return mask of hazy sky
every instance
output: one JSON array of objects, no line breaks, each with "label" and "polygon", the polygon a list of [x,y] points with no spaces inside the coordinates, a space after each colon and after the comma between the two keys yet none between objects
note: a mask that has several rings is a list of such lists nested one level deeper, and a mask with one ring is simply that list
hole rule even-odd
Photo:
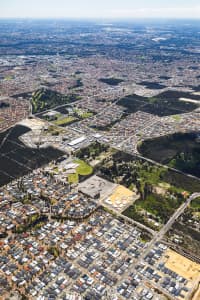
[{"label": "hazy sky", "polygon": [[103,19],[110,18],[150,18],[154,17],[169,18],[196,18],[200,19],[200,0],[0,0],[0,18],[13,17],[25,17],[42,18],[53,17],[57,18],[61,17],[70,18],[99,18]]}]

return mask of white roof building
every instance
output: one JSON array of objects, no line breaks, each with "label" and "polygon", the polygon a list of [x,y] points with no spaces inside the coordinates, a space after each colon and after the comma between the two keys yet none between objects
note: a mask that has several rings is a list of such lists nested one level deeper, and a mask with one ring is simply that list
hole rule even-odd
[{"label": "white roof building", "polygon": [[71,141],[71,142],[68,143],[69,146],[74,146],[86,140],[86,137],[84,136],[81,137],[76,139]]}]

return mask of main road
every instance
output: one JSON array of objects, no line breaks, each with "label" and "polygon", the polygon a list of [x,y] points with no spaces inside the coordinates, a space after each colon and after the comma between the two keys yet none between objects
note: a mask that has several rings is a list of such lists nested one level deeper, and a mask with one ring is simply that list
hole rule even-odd
[{"label": "main road", "polygon": [[[173,224],[181,215],[189,205],[191,201],[199,197],[200,197],[200,193],[193,193],[174,213],[168,221],[162,228],[159,232],[154,232],[153,238],[141,254],[137,260],[131,265],[132,271],[134,270],[136,266],[141,264],[151,249],[153,249],[156,243],[162,240],[162,239],[167,232],[171,227]],[[165,295],[171,300],[174,300],[179,298],[174,298],[170,293],[157,283],[153,282],[139,273],[142,277],[145,282],[149,283],[150,286],[152,286],[160,291]],[[191,289],[191,291],[188,297],[187,296],[187,300],[189,300],[192,293],[198,284],[198,283],[200,279],[199,276]],[[124,274],[123,279],[125,279],[129,278],[129,270],[126,270],[128,271]],[[136,270],[136,273],[138,273]]]},{"label": "main road", "polygon": [[138,263],[144,259],[145,257],[154,246],[156,243],[160,241],[172,226],[174,222],[178,219],[188,206],[190,205],[191,201],[199,197],[200,197],[200,193],[193,193],[181,206],[177,209],[168,221],[162,228],[158,233],[156,233],[151,241],[148,245],[148,246],[145,250],[140,257],[139,261],[136,263]]}]

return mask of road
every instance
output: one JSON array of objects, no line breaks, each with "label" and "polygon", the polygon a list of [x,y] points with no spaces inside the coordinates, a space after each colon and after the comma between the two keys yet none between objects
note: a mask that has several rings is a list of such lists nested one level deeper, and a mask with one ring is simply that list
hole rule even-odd
[{"label": "road", "polygon": [[153,238],[149,244],[145,251],[140,258],[140,260],[142,260],[154,246],[158,241],[160,241],[171,227],[173,224],[180,216],[194,199],[200,197],[200,193],[193,193],[174,213],[168,221],[161,229],[159,232],[155,232],[155,231],[142,224],[135,221],[114,210],[109,206],[105,205],[106,204],[102,201],[101,200],[101,204],[108,209],[111,210],[119,217],[130,223],[146,230],[153,235]]},{"label": "road", "polygon": [[6,135],[3,139],[0,145],[0,149],[1,149],[7,140],[9,136],[14,128],[14,126],[10,127],[8,130],[7,128],[8,131]]},{"label": "road", "polygon": [[146,249],[145,250],[140,257],[139,261],[136,263],[140,263],[154,246],[156,243],[160,241],[171,227],[175,221],[179,218],[186,208],[188,207],[192,200],[193,200],[196,198],[200,197],[200,193],[193,193],[175,212],[168,221],[162,228],[158,233],[156,233]]},{"label": "road", "polygon": [[[146,157],[143,157],[143,156],[139,154],[135,154],[136,157],[141,158],[141,159],[149,162],[160,167],[166,168],[166,169],[174,171],[178,173],[194,179],[197,180],[199,180],[200,183],[200,181],[199,177],[197,177],[193,175],[186,173],[174,168],[168,166],[157,162],[153,160]],[[127,150],[126,152],[128,153]]]},{"label": "road", "polygon": [[158,232],[156,232],[152,229],[132,219],[130,219],[130,218],[115,210],[109,206],[104,203],[101,203],[103,207],[107,208],[109,211],[113,211],[114,214],[118,217],[122,219],[128,223],[138,227],[138,228],[143,229],[150,233],[153,237],[156,233]]},{"label": "road", "polygon": [[32,111],[32,107],[31,105],[31,110],[30,115],[33,117],[37,117],[39,115],[47,113],[53,110],[54,110],[65,107],[68,105],[74,106],[73,105],[73,104],[77,104],[83,101],[84,100],[80,100],[70,103],[66,103],[62,105],[59,105],[49,109],[36,113],[33,114]]},{"label": "road", "polygon": [[[181,215],[191,202],[193,200],[196,198],[200,197],[200,193],[193,193],[175,212],[171,217],[169,220],[159,232],[154,232],[153,238],[149,243],[147,247],[142,252],[139,258],[135,260],[135,262],[131,265],[131,269],[133,271],[134,270],[136,265],[141,265],[139,264],[144,263],[144,259],[149,252],[151,250],[152,250],[157,242],[161,241],[164,236],[176,220]],[[134,271],[143,278],[143,282],[147,283],[155,289],[160,291],[165,295],[171,300],[174,300],[179,298],[174,298],[168,291],[162,288],[159,284],[152,281],[145,277],[140,273],[139,274],[137,270]],[[187,298],[187,300],[191,299],[189,297],[198,284],[200,278],[197,278],[197,281],[196,281],[191,289],[191,292]],[[125,279],[129,278],[129,272],[130,270],[127,270],[127,271],[122,278]]]}]

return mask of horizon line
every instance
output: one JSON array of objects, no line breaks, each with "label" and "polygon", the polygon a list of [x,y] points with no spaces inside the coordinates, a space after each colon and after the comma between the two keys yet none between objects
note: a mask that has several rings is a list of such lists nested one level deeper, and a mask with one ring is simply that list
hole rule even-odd
[{"label": "horizon line", "polygon": [[98,20],[107,20],[111,21],[120,20],[133,20],[131,21],[138,20],[158,20],[162,21],[171,20],[185,20],[196,21],[200,21],[200,16],[199,18],[195,17],[196,18],[188,17],[143,17],[135,17],[137,16],[131,17],[78,17],[80,18],[74,17],[70,17],[62,16],[58,17],[50,16],[39,17],[33,16],[26,16],[28,17],[22,16],[10,17],[6,17],[0,16],[0,20],[72,20],[76,21],[81,20],[89,20],[93,21]]}]

